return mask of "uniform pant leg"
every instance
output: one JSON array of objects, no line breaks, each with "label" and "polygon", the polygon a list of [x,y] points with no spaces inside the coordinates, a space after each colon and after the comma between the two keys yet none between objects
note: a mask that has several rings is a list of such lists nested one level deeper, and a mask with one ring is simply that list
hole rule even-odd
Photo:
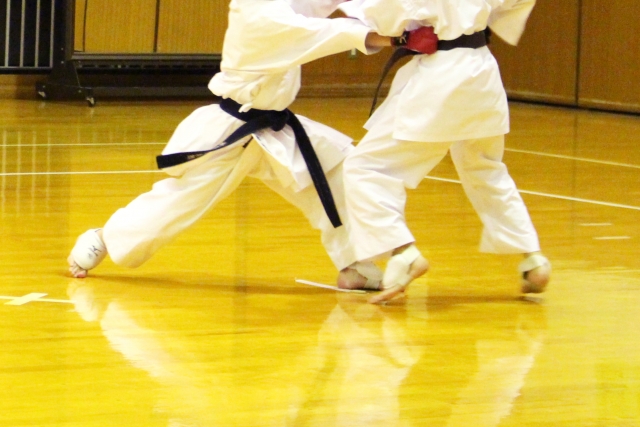
[{"label": "uniform pant leg", "polygon": [[348,227],[348,218],[346,210],[342,177],[342,165],[340,164],[325,174],[333,196],[339,214],[343,224],[340,228],[334,228],[326,213],[314,186],[310,185],[300,191],[295,191],[290,187],[283,187],[277,179],[262,180],[268,187],[280,195],[290,203],[298,208],[305,216],[313,228],[321,231],[321,241],[328,255],[339,271],[356,261],[355,254],[349,238]]},{"label": "uniform pant leg", "polygon": [[256,144],[249,144],[246,149],[239,145],[221,154],[215,152],[197,160],[197,164],[178,178],[168,178],[155,183],[150,191],[139,196],[125,207],[116,211],[106,223],[103,230],[104,240],[111,258],[117,264],[129,267],[137,267],[149,259],[160,247],[173,240],[181,232],[190,226],[210,209],[234,191],[262,156],[262,152]]},{"label": "uniform pant leg", "polygon": [[537,234],[525,205],[502,159],[504,148],[504,136],[456,142],[451,147],[451,156],[465,191],[471,203],[478,214],[484,226],[479,251],[504,254],[534,252],[540,249]]},{"label": "uniform pant leg", "polygon": [[358,260],[372,259],[389,254],[393,249],[415,241],[405,221],[406,188],[415,189],[420,182],[442,159],[447,153],[450,143],[430,143],[394,140],[389,131],[393,129],[392,122],[379,121],[366,135],[344,162],[345,195],[351,230],[351,236]]}]

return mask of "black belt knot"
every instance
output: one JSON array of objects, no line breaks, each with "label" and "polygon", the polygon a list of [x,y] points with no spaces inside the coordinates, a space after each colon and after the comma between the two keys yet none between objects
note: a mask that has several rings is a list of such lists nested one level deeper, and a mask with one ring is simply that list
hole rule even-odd
[{"label": "black belt knot", "polygon": [[209,150],[193,152],[175,153],[157,156],[156,160],[159,168],[162,169],[180,164],[193,160],[213,151],[218,150],[260,130],[269,129],[280,132],[287,124],[293,130],[297,145],[306,164],[315,187],[326,213],[332,224],[336,228],[342,225],[332,194],[321,165],[308,136],[304,128],[294,113],[287,109],[281,111],[252,109],[246,112],[240,112],[241,105],[228,97],[220,102],[220,108],[228,114],[240,120],[245,122],[220,144]]}]

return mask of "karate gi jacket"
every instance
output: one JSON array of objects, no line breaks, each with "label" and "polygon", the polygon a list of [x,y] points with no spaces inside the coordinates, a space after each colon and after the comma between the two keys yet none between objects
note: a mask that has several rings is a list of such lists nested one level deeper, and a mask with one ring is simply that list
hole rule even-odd
[{"label": "karate gi jacket", "polygon": [[[431,55],[417,55],[397,72],[386,100],[376,111],[364,127],[368,129],[384,114],[394,115],[393,137],[402,140],[430,142],[448,142],[495,136],[508,133],[509,129],[508,105],[497,62],[487,46],[477,49],[459,48],[448,51],[439,51]],[[441,40],[450,40],[484,30],[488,25],[495,34],[510,44],[516,45],[525,28],[526,22],[535,4],[534,0],[354,0],[340,5],[340,9],[348,16],[359,19],[382,35],[399,36],[406,30],[411,30],[423,26],[431,26]]]},{"label": "karate gi jacket", "polygon": [[[242,105],[241,112],[252,108],[263,110],[285,110],[294,101],[301,84],[301,65],[322,57],[356,48],[367,55],[376,51],[366,49],[365,40],[371,29],[358,20],[348,18],[326,19],[343,0],[231,0],[228,25],[223,44],[221,71],[210,80],[209,88],[216,96],[232,99]],[[292,185],[298,191],[313,183],[290,128],[286,127],[281,131],[264,130],[254,133],[254,138],[267,154],[272,173],[286,186]],[[171,139],[162,154],[211,149],[243,123],[220,110],[213,110],[216,115],[212,118],[211,109],[205,108],[192,114],[192,120],[185,121],[177,131],[177,135],[193,135],[188,138]],[[330,170],[342,161],[352,146],[352,138],[326,126],[299,115],[324,170]],[[190,165],[186,164],[166,169],[172,175],[181,175]],[[185,132],[184,126],[190,126],[193,130]]]}]

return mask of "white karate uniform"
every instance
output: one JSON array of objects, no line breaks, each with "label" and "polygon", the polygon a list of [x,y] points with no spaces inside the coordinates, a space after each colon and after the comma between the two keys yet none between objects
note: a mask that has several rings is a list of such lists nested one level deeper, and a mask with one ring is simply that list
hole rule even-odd
[{"label": "white karate uniform", "polygon": [[[184,164],[165,169],[173,177],[157,182],[149,192],[142,194],[125,207],[115,212],[103,229],[104,242],[113,261],[120,265],[135,267],[146,261],[162,246],[170,241],[237,188],[246,176],[257,177],[303,212],[313,227],[321,230],[323,243],[330,257],[339,270],[356,261],[344,226],[334,229],[326,215],[290,128],[286,127],[282,131],[262,130],[231,145]],[[371,30],[359,21],[347,18],[323,19],[334,11],[343,0],[231,0],[229,22],[223,46],[221,71],[212,78],[208,87],[214,94],[223,98],[230,98],[242,105],[242,109],[284,110],[293,102],[300,87],[301,65],[318,58],[356,48],[367,54],[374,52],[365,48],[365,37]],[[221,110],[218,104],[198,108],[178,126],[162,154],[210,149],[222,143],[230,134],[244,123]],[[352,147],[352,139],[335,130],[299,115],[326,174],[339,212],[343,221],[347,218],[342,189],[341,162]]]},{"label": "white karate uniform", "polygon": [[[357,259],[375,258],[415,240],[405,224],[404,209],[407,188],[415,188],[449,150],[465,191],[484,225],[480,246],[480,251],[496,253],[525,253],[539,250],[538,238],[526,208],[502,160],[505,134],[509,131],[508,104],[497,63],[487,46],[476,49],[462,48],[415,56],[396,73],[387,98],[364,126],[369,132],[344,162],[345,186],[353,242],[357,242]],[[354,0],[339,6],[347,15],[361,20],[383,35],[396,36],[420,26],[431,26],[441,40],[450,40],[481,31],[489,25],[494,33],[510,43],[517,44],[536,0],[463,0],[454,2],[439,0]]]}]

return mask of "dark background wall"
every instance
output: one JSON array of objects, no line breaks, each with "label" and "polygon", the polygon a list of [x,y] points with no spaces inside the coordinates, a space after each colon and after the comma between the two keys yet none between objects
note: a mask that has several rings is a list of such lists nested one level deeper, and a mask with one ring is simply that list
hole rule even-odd
[{"label": "dark background wall", "polygon": [[[499,61],[505,86],[511,99],[638,113],[640,109],[640,39],[635,36],[640,28],[640,2],[636,0],[538,0],[524,36],[518,47],[511,47],[494,37],[491,48]],[[99,53],[220,53],[226,23],[227,0],[144,0],[133,2],[126,0],[77,0],[75,46],[78,51]],[[6,75],[16,73],[16,64],[28,67],[42,65],[48,58],[50,19],[45,0],[41,1],[41,18],[37,22],[33,16],[36,0],[25,0],[29,14],[24,21],[16,14],[21,8],[22,0],[8,0],[11,11],[7,21],[7,8],[0,5],[0,75],[0,97],[22,92],[11,85],[30,84],[33,80]],[[304,66],[302,95],[339,96],[371,96],[389,52],[371,56],[340,54]],[[22,52],[15,41],[23,33]],[[10,22],[10,30],[6,30],[6,22]],[[8,43],[6,34],[13,38]]]},{"label": "dark background wall", "polygon": [[[491,47],[500,64],[504,83],[511,99],[525,100],[628,112],[640,112],[640,38],[635,36],[640,29],[640,0],[538,0],[520,44],[516,47],[509,46],[494,37]],[[306,84],[308,89],[321,94],[323,88],[329,88],[328,93],[345,94],[356,94],[360,91],[371,93],[387,55],[383,54],[375,57],[349,60],[347,54],[323,59],[306,67]]]}]

